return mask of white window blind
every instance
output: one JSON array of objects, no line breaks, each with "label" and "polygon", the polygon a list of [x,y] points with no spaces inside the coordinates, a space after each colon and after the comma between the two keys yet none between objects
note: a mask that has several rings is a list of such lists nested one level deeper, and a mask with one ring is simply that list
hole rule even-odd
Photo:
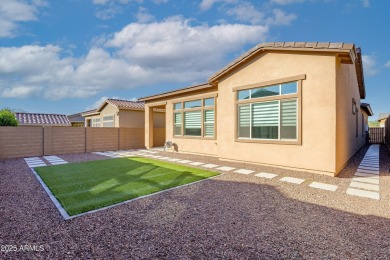
[{"label": "white window blind", "polygon": [[282,114],[281,112],[282,120],[282,126],[296,126],[297,124],[297,101],[295,100],[288,100],[286,101],[282,101],[281,104]]},{"label": "white window blind", "polygon": [[205,119],[204,123],[205,127],[205,136],[214,136],[214,110],[206,110],[205,113]]},{"label": "white window blind", "polygon": [[279,124],[279,103],[278,101],[274,101],[272,102],[268,102],[252,104],[252,126],[254,127],[271,126],[278,126]]}]

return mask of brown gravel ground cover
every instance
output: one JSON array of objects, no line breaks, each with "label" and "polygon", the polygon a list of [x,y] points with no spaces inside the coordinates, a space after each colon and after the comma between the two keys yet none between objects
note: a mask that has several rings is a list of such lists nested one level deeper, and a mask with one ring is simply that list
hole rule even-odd
[{"label": "brown gravel ground cover", "polygon": [[[386,148],[381,146],[381,201],[373,200],[346,195],[346,189],[367,148],[363,148],[350,162],[338,178],[247,164],[222,162],[214,158],[175,154],[176,157],[206,161],[220,165],[278,173],[278,178],[266,180],[252,176],[229,173],[195,184],[142,199],[106,210],[67,221],[63,220],[55,207],[22,159],[0,161],[0,245],[43,245],[44,252],[1,252],[0,258],[27,259],[127,258],[198,259],[221,258],[277,259],[294,258],[317,259],[387,259],[390,254],[390,176],[387,172],[390,166],[389,156]],[[336,192],[323,191],[307,187],[312,180],[341,186]],[[76,155],[61,155],[60,157],[70,162],[101,159],[106,157],[91,154]],[[301,185],[288,184],[277,181],[283,176],[301,177],[307,180]],[[160,152],[168,156],[173,154]]]}]

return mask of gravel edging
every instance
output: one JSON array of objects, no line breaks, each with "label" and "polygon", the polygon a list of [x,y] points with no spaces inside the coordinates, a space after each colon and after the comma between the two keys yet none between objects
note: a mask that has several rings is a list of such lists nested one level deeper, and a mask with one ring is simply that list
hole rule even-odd
[{"label": "gravel edging", "polygon": [[[317,259],[386,259],[390,250],[390,219],[389,200],[377,201],[349,196],[340,192],[330,192],[315,190],[304,185],[283,184],[272,180],[265,180],[252,176],[229,173],[210,180],[153,196],[67,221],[64,221],[26,164],[22,159],[0,161],[0,192],[1,196],[0,213],[0,245],[44,245],[44,252],[0,252],[0,258],[18,259],[99,258],[168,259],[220,259],[233,258],[262,259],[266,258],[279,259],[294,258]],[[389,177],[387,171],[390,164],[388,154],[381,147],[380,164],[381,176]],[[358,153],[348,164],[343,177],[336,178],[340,181],[351,181],[347,176],[360,162]]]}]

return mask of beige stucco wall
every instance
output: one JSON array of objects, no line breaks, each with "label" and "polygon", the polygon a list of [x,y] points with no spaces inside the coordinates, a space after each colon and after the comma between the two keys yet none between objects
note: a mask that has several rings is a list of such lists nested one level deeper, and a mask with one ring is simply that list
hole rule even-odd
[{"label": "beige stucco wall", "polygon": [[145,121],[144,111],[133,110],[129,110],[121,109],[119,112],[119,126],[121,127],[140,128],[144,128]]},{"label": "beige stucco wall", "polygon": [[[266,53],[258,56],[220,81],[218,95],[218,153],[220,157],[226,159],[253,162],[262,164],[301,169],[333,175],[335,171],[335,115],[335,56],[326,54],[322,55],[316,55],[288,53]],[[306,74],[306,79],[302,81],[302,144],[283,144],[245,143],[235,141],[235,126],[232,122],[235,116],[235,102],[236,98],[232,90],[234,87],[263,82],[292,76],[296,76],[301,74]]]},{"label": "beige stucco wall", "polygon": [[[153,103],[161,101],[167,102],[165,106],[166,111],[165,115],[166,123],[166,132],[165,130],[166,137],[166,141],[173,141],[179,152],[184,152],[198,154],[202,154],[216,156],[218,155],[217,143],[216,140],[204,139],[199,138],[195,137],[193,138],[189,138],[175,137],[173,134],[173,104],[181,100],[193,100],[202,97],[215,94],[217,90],[217,87],[205,90],[193,92],[189,95],[190,94],[182,94],[167,98],[163,98],[159,100],[156,100],[152,103],[146,104],[146,109],[153,107]],[[146,147],[152,147],[156,145],[149,145],[148,139],[146,140]],[[146,132],[150,131],[148,127],[148,122],[146,122]]]},{"label": "beige stucco wall", "polygon": [[[336,71],[337,75],[336,79],[337,89],[337,99],[336,110],[337,114],[336,129],[337,134],[336,139],[336,173],[340,172],[351,157],[365,144],[366,138],[364,134],[362,136],[362,114],[363,112],[365,124],[367,124],[367,115],[360,107],[360,97],[355,69],[353,64],[342,64],[337,60],[336,67]],[[356,138],[356,114],[352,114],[352,99],[355,100],[358,110],[357,115],[358,123],[357,125],[358,135]]]}]

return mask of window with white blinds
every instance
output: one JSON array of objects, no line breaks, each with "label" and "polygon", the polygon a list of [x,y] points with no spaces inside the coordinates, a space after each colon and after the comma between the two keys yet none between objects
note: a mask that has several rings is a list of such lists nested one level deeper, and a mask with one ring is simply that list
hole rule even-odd
[{"label": "window with white blinds", "polygon": [[288,100],[279,100],[264,102],[259,102],[241,105],[238,105],[238,138],[263,139],[279,140],[284,139],[297,139],[297,99],[290,99]]},{"label": "window with white blinds", "polygon": [[201,119],[202,119],[201,111],[192,111],[190,112],[184,112],[184,129],[185,135],[194,136],[201,136],[201,127],[202,123]]},{"label": "window with white blinds", "polygon": [[210,98],[206,98],[189,101],[174,103],[174,129],[173,131],[175,136],[192,136],[205,137],[209,138],[215,136],[215,98],[214,97]]},{"label": "window with white blinds", "polygon": [[205,110],[204,113],[204,128],[205,130],[204,135],[207,136],[211,137],[214,136],[214,110]]},{"label": "window with white blinds", "polygon": [[174,135],[182,135],[182,114],[180,113],[174,113]]}]

